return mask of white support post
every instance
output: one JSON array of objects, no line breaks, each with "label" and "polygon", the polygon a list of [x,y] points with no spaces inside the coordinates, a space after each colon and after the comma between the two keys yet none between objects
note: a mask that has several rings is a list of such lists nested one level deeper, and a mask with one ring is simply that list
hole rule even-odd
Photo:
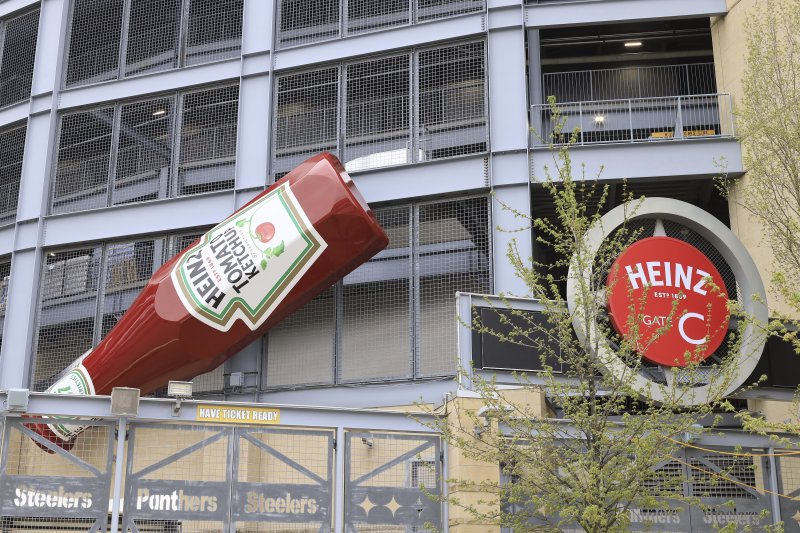
[{"label": "white support post", "polygon": [[126,440],[127,418],[123,416],[119,419],[117,427],[117,447],[115,459],[114,483],[112,501],[112,514],[110,527],[109,531],[114,532],[118,531],[120,513],[121,491],[123,473],[125,440]]}]

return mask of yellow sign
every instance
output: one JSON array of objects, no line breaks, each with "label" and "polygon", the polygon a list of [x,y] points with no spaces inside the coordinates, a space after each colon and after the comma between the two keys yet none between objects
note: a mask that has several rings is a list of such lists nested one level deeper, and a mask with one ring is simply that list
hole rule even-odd
[{"label": "yellow sign", "polygon": [[276,408],[246,407],[235,406],[225,407],[206,405],[197,405],[197,411],[196,420],[203,421],[245,424],[280,424],[280,410]]}]

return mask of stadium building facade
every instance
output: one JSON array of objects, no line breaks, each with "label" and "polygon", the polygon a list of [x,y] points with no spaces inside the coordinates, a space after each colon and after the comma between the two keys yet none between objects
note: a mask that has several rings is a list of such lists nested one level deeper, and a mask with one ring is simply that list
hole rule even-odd
[{"label": "stadium building facade", "polygon": [[[457,475],[486,468],[450,461],[441,442],[402,414],[418,401],[437,406],[469,385],[454,379],[459,366],[510,381],[512,370],[536,371],[539,358],[465,331],[454,318],[457,312],[468,320],[481,295],[514,294],[523,306],[527,290],[505,257],[512,237],[522,256],[546,261],[550,253],[531,231],[507,233],[520,225],[513,211],[549,217],[554,206],[538,183],[553,160],[546,143],[555,128],[547,96],[557,98],[569,129],[579,131],[572,158],[591,172],[603,166],[613,205],[622,201],[622,179],[633,193],[681,200],[696,206],[738,234],[765,273],[769,257],[755,246],[759,235],[713,186],[723,157],[731,178],[745,174],[733,116],[743,65],[743,22],[757,1],[695,0],[6,0],[0,3],[0,390],[45,391],[69,363],[104,338],[158,266],[311,155],[327,150],[339,157],[390,237],[390,246],[222,366],[194,380],[194,403],[172,416],[172,400],[142,399],[136,424],[130,420],[122,498],[114,499],[118,418],[96,421],[71,451],[38,457],[18,419],[6,420],[0,478],[0,529],[98,530],[121,516],[129,531],[278,531],[282,524],[298,531],[421,531],[427,521],[455,531],[487,531],[487,526],[462,523],[455,511],[421,498],[420,485],[439,487],[434,474]],[[749,407],[780,416],[798,381],[787,353],[769,345],[758,367],[769,375]],[[104,418],[109,408],[101,398],[79,404],[32,393],[27,412]],[[281,404],[280,426],[219,425],[221,409],[265,409]],[[791,517],[800,506],[735,489],[720,496],[741,497],[741,508]],[[716,260],[708,238],[679,223],[666,223],[666,234],[688,241]],[[784,493],[800,488],[796,469],[769,463]],[[732,295],[738,280],[728,267],[717,265]],[[60,476],[84,478],[84,490],[52,481]],[[707,530],[701,515],[673,530]],[[771,481],[742,468],[749,484],[763,488]]]}]

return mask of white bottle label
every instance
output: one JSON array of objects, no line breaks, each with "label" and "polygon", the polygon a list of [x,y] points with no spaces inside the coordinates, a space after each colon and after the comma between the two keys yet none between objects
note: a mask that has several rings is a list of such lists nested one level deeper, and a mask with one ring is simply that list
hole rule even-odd
[{"label": "white bottle label", "polygon": [[326,243],[312,225],[287,183],[285,183],[207,232],[194,247],[186,251],[171,271],[171,278],[182,303],[190,313],[202,322],[220,331],[228,331],[236,319],[242,320],[251,330],[258,329],[327,247]]},{"label": "white bottle label", "polygon": [[[95,389],[91,378],[87,370],[81,363],[84,358],[91,352],[91,350],[76,361],[76,364],[51,386],[46,392],[55,394],[78,395],[95,395]],[[85,429],[88,426],[77,424],[60,424],[48,424],[49,429],[57,436],[65,441],[71,440],[76,435]],[[68,419],[71,417],[48,416],[43,418],[52,420],[64,419]]]}]

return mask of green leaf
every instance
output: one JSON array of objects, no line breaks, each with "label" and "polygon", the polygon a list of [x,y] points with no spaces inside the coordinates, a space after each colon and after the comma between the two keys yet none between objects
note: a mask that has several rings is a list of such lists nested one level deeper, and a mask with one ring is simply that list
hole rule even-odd
[{"label": "green leaf", "polygon": [[276,257],[281,255],[284,251],[285,250],[285,246],[284,241],[281,241],[275,248],[272,253]]},{"label": "green leaf", "polygon": [[261,264],[260,262],[262,270],[266,269],[267,264],[267,260],[266,259],[262,259]]},{"label": "green leaf", "polygon": [[235,223],[237,226],[242,227],[247,223],[247,220],[245,219],[241,219]]}]

